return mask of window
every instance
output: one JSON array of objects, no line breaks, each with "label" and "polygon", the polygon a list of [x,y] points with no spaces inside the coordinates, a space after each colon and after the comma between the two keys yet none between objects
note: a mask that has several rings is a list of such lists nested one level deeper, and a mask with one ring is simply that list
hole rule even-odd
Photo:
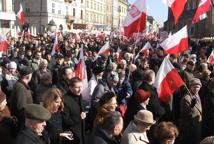
[{"label": "window", "polygon": [[58,14],[61,14],[61,5],[59,3],[58,8]]},{"label": "window", "polygon": [[75,18],[75,8],[73,8],[73,15]]},{"label": "window", "polygon": [[89,8],[89,1],[86,1],[86,7]]},{"label": "window", "polygon": [[91,9],[93,9],[93,2],[91,2]]},{"label": "window", "polygon": [[68,5],[67,7],[66,5],[66,15],[69,15]]},{"label": "window", "polygon": [[55,13],[55,3],[52,3],[52,13]]},{"label": "window", "polygon": [[83,10],[81,10],[80,20],[81,19],[83,19]]}]

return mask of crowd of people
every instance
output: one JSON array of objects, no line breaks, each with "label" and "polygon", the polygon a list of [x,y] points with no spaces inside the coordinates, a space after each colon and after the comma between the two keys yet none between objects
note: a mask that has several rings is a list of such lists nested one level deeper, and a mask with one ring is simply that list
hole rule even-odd
[{"label": "crowd of people", "polygon": [[[168,57],[178,72],[185,83],[185,85],[176,90],[171,98],[168,102],[163,102],[159,100],[156,89],[153,85],[156,77],[157,72],[165,56],[164,50],[159,45],[158,40],[132,38],[128,39],[119,35],[110,36],[102,33],[98,36],[94,34],[86,33],[75,34],[71,33],[63,33],[60,35],[51,35],[46,33],[40,34],[35,37],[21,37],[17,40],[12,37],[8,38],[8,52],[3,55],[0,60],[1,71],[0,78],[1,89],[0,94],[0,144],[111,144],[200,144],[210,144],[214,143],[214,78],[214,67],[207,63],[207,58],[212,50],[212,46],[200,43],[190,43],[190,49],[182,53],[178,57],[172,54]],[[83,46],[88,80],[88,94],[87,98],[82,95],[83,81],[74,74],[78,63],[80,47]],[[109,49],[109,53],[98,53],[101,48],[107,41],[110,43]],[[148,40],[151,44],[152,48],[146,51],[139,52]],[[52,50],[56,36],[58,36],[58,50],[53,55]]]}]

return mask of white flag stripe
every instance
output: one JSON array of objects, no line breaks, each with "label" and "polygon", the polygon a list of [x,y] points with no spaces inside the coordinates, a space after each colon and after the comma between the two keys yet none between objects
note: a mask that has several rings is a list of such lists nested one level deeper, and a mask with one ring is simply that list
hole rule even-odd
[{"label": "white flag stripe", "polygon": [[167,39],[160,44],[164,49],[165,50],[167,50],[173,47],[174,47],[180,43],[181,39],[186,38],[188,38],[188,35],[187,26],[184,26],[181,30],[167,38]]},{"label": "white flag stripe", "polygon": [[157,73],[157,76],[160,76],[158,77],[156,77],[154,85],[156,88],[160,88],[159,85],[160,87],[161,83],[168,73],[173,69],[174,69],[174,68],[170,61],[169,60],[169,56],[166,56],[163,61]]},{"label": "white flag stripe", "polygon": [[140,12],[140,14],[137,16],[133,18],[130,14],[129,12],[128,12],[124,22],[123,25],[124,27],[128,26],[135,21],[141,17],[141,14],[142,12],[146,13],[147,7],[146,9],[146,5],[142,5],[146,3],[145,1],[147,0],[138,0],[133,4]]}]

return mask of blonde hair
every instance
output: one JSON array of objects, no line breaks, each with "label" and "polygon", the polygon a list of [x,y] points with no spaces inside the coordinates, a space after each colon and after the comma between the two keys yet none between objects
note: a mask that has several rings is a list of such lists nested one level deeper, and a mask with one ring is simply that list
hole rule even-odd
[{"label": "blonde hair", "polygon": [[63,111],[64,107],[63,101],[63,97],[62,97],[63,95],[61,91],[57,88],[51,88],[47,90],[43,95],[43,106],[51,112],[51,110],[53,107],[53,102],[59,98],[60,96],[61,100],[61,103],[59,109],[61,111]]}]

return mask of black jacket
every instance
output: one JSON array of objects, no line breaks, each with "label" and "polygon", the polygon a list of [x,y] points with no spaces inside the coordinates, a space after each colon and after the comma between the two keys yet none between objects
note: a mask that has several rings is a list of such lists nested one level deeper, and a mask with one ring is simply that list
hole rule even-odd
[{"label": "black jacket", "polygon": [[28,128],[23,129],[25,130],[20,131],[15,141],[15,144],[50,144],[49,137],[48,139],[47,135],[43,135],[42,137],[37,135],[37,134],[30,129]]},{"label": "black jacket", "polygon": [[72,142],[80,144],[84,144],[85,142],[85,130],[84,132],[85,127],[84,120],[81,119],[80,114],[84,111],[83,109],[83,105],[82,96],[79,96],[75,95],[70,91],[68,91],[64,96],[64,106],[65,104],[64,110],[62,114],[63,114],[63,123],[65,130],[67,130],[72,131],[72,132],[74,135],[74,140],[72,140]]},{"label": "black jacket", "polygon": [[93,142],[91,143],[96,144],[119,144],[119,142],[117,142],[116,138],[112,136],[109,135],[102,127],[98,126],[95,130],[95,132],[93,138]]},{"label": "black jacket", "polygon": [[151,95],[149,103],[147,107],[147,109],[153,113],[155,119],[157,120],[162,117],[165,113],[165,109],[161,106],[159,101],[157,92],[155,87],[152,86],[145,82],[144,82],[140,85],[139,89],[144,89],[142,90],[150,91],[151,93]]}]

